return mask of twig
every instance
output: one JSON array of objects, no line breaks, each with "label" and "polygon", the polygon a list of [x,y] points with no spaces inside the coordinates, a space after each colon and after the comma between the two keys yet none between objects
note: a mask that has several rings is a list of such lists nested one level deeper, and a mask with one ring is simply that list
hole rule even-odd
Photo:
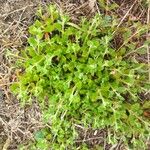
[{"label": "twig", "polygon": [[3,147],[3,150],[7,150],[10,145],[11,141],[9,138],[8,138],[5,143]]},{"label": "twig", "polygon": [[18,82],[10,82],[8,83],[0,84],[0,87],[7,86],[5,85],[10,85]]},{"label": "twig", "polygon": [[96,8],[99,15],[101,14],[98,6],[98,2],[96,2]]},{"label": "twig", "polygon": [[92,14],[94,12],[94,8],[96,3],[96,0],[89,0],[89,6],[91,10]]},{"label": "twig", "polygon": [[74,12],[88,5],[89,2],[88,1],[84,3],[80,6],[74,9],[73,12]]},{"label": "twig", "polygon": [[128,15],[130,11],[131,11],[135,4],[136,4],[137,0],[135,0],[133,4],[131,5],[130,9],[129,9],[121,20],[117,27],[116,26],[116,30],[113,32],[113,36],[117,30],[123,22]]},{"label": "twig", "polygon": [[90,138],[82,140],[77,140],[74,142],[78,143],[85,142],[93,140],[103,139],[103,137],[93,137],[95,138]]},{"label": "twig", "polygon": [[13,25],[15,21],[14,21],[11,23],[10,24],[8,27],[0,36],[1,37],[6,33],[9,31],[9,30]]},{"label": "twig", "polygon": [[74,124],[74,126],[82,129],[86,129],[82,126],[77,124]]},{"label": "twig", "polygon": [[14,10],[8,13],[1,15],[0,17],[7,17],[7,16],[20,11],[24,10],[28,7],[31,7],[35,5],[29,5],[24,7],[23,7],[19,9]]},{"label": "twig", "polygon": [[142,29],[138,31],[137,31],[126,40],[123,42],[123,44],[116,50],[118,51],[126,44],[139,33],[140,33],[140,32]]}]

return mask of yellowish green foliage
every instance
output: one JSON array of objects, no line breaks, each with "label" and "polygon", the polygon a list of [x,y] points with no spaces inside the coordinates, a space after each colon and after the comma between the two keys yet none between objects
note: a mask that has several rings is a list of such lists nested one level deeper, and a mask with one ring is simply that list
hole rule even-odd
[{"label": "yellowish green foliage", "polygon": [[[32,104],[32,100],[37,100],[41,106],[44,124],[49,124],[50,127],[43,129],[35,134],[35,144],[32,144],[31,149],[49,150],[50,149],[55,150],[76,149],[75,141],[78,136],[78,132],[75,128],[75,124],[83,125],[86,128],[91,127],[94,129],[109,129],[108,142],[114,144],[118,142],[121,139],[127,147],[136,148],[141,146],[142,150],[145,146],[145,141],[149,135],[149,120],[143,117],[143,110],[140,101],[139,93],[145,92],[149,88],[148,86],[146,72],[147,68],[146,64],[137,62],[135,59],[131,59],[123,56],[134,51],[136,43],[128,44],[128,38],[131,34],[129,29],[124,29],[121,31],[125,42],[118,51],[113,46],[113,42],[118,22],[109,16],[97,15],[90,20],[82,18],[80,24],[77,25],[70,22],[70,17],[60,14],[54,6],[50,6],[48,10],[49,17],[43,17],[41,12],[41,18],[35,21],[35,22],[29,29],[30,36],[28,40],[29,45],[23,50],[22,49],[20,56],[24,59],[18,59],[17,64],[23,71],[18,78],[18,82],[12,85],[11,89],[18,97],[23,104]],[[135,28],[139,31],[138,36],[146,31],[146,28],[142,29],[139,27]],[[84,145],[82,149],[87,149]],[[145,50],[145,44],[142,48]]]}]

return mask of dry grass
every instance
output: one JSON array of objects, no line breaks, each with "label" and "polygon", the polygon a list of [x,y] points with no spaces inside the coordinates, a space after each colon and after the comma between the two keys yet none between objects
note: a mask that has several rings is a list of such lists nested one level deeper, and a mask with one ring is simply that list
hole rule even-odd
[{"label": "dry grass", "polygon": [[36,9],[37,9],[39,4],[45,5],[47,3],[36,2],[36,0],[30,2],[26,0],[22,0],[10,1],[0,1],[0,149],[4,150],[8,148],[12,150],[17,149],[16,147],[19,143],[23,143],[29,139],[33,139],[33,133],[43,126],[41,122],[41,116],[39,107],[36,103],[31,106],[26,106],[28,107],[22,109],[18,101],[15,97],[13,97],[9,89],[9,85],[15,81],[16,75],[13,70],[12,65],[14,61],[7,58],[6,53],[7,49],[11,49],[11,51],[16,52],[18,51],[26,45],[26,40],[28,35],[27,30],[29,25],[33,22],[35,14]]},{"label": "dry grass", "polygon": [[[49,0],[45,1],[31,0],[18,0],[10,1],[0,0],[0,138],[0,149],[6,150],[8,147],[12,150],[16,150],[19,143],[25,143],[26,140],[33,139],[33,133],[42,127],[40,109],[37,103],[35,103],[31,106],[27,106],[22,109],[15,97],[13,97],[9,89],[9,85],[16,80],[16,73],[11,66],[14,61],[7,58],[6,54],[6,50],[10,48],[12,52],[17,52],[24,47],[28,43],[26,43],[28,35],[27,31],[28,27],[32,23],[35,18],[35,12],[39,5],[45,6],[46,4],[51,2],[56,4],[61,11],[68,13],[71,17],[73,22],[78,22],[81,16],[91,17],[96,13],[117,14],[120,18],[120,23],[118,27],[122,25],[128,20],[132,20],[134,21],[139,20],[145,24],[150,22],[150,6],[148,9],[144,7],[141,0],[107,0],[107,6],[111,3],[115,2],[119,5],[118,9],[112,11],[106,10],[99,5],[97,0]],[[86,142],[92,146],[96,143],[103,143],[103,145],[106,145],[104,138],[107,136],[106,131],[95,131],[89,130],[79,129],[80,135],[78,143]],[[147,48],[147,55],[142,56],[138,56],[138,59],[150,64],[150,51],[148,46]],[[123,149],[120,142],[112,149]],[[106,149],[111,149],[108,144]],[[147,33],[146,37],[149,38],[149,33]],[[149,81],[150,79],[150,69],[149,71]],[[97,135],[101,135],[98,138]]]},{"label": "dry grass", "polygon": [[[6,141],[4,142],[4,146],[6,149],[6,145],[11,149],[16,149],[16,146],[20,143],[22,143],[29,139],[33,139],[33,133],[39,129],[43,127],[43,126],[40,120],[41,116],[38,105],[37,104],[33,104],[32,107],[21,108],[19,104],[18,103],[16,104],[8,105],[4,104],[3,106],[4,107],[0,109],[0,121],[2,125],[3,130],[1,132],[1,137],[3,137]],[[9,140],[9,144],[8,142]],[[13,140],[13,144],[12,142]]]}]

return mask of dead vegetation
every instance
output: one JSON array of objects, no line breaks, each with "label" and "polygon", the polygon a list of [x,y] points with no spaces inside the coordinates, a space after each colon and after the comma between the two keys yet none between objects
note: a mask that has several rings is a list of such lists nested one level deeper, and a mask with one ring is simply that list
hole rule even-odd
[{"label": "dead vegetation", "polygon": [[[35,20],[35,13],[40,4],[43,7],[50,3],[55,3],[61,11],[63,11],[69,14],[74,22],[78,22],[81,16],[90,17],[96,13],[101,13],[114,14],[118,15],[120,19],[120,23],[118,26],[124,25],[127,20],[138,21],[140,20],[143,24],[150,23],[150,8],[146,7],[145,1],[139,0],[108,0],[105,2],[109,5],[115,2],[119,7],[113,11],[111,10],[104,9],[102,5],[99,4],[97,0],[34,0],[0,0],[0,149],[4,150],[9,149],[13,150],[17,149],[18,144],[24,143],[28,140],[33,138],[33,133],[42,127],[40,110],[38,104],[34,103],[34,105],[23,108],[20,106],[18,100],[10,94],[9,86],[15,80],[17,72],[14,72],[11,65],[14,60],[7,59],[7,54],[6,56],[7,49],[11,49],[13,51],[18,51],[23,48],[26,44],[26,40],[28,36],[27,30],[29,25]],[[85,130],[78,127],[79,129],[80,136],[77,143],[87,142],[91,147],[96,143],[100,143],[106,145],[106,149],[110,149],[111,146],[106,144],[104,139],[107,135],[106,131],[99,131]],[[150,51],[148,46],[147,49],[147,55],[136,56],[138,60],[150,63]],[[120,143],[111,149],[124,149]],[[147,33],[146,38],[149,38],[149,33]],[[147,92],[147,99],[150,99],[150,98]]]}]

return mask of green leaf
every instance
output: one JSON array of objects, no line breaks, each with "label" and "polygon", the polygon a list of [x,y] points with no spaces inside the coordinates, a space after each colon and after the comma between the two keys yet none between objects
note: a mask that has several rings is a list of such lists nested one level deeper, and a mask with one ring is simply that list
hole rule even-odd
[{"label": "green leaf", "polygon": [[44,139],[44,137],[45,137],[43,132],[41,131],[39,131],[35,133],[35,139],[38,141],[42,139]]},{"label": "green leaf", "polygon": [[137,53],[140,54],[146,54],[147,52],[147,48],[144,46],[145,47],[141,47],[136,50]]},{"label": "green leaf", "polygon": [[[81,22],[79,19],[77,24],[73,23],[70,18],[62,13],[64,12],[57,10],[56,6],[51,5],[44,11],[39,9],[39,18],[29,28],[29,35],[28,42],[24,49],[16,53],[7,55],[12,62],[18,62],[12,67],[15,73],[15,80],[18,81],[11,86],[11,90],[19,99],[21,105],[31,105],[36,102],[42,123],[43,129],[35,133],[35,143],[32,144],[31,148],[39,150],[60,149],[79,149],[75,140],[82,138],[81,134],[90,128],[91,135],[94,129],[107,129],[108,140],[115,145],[120,139],[123,144],[131,143],[133,137],[137,139],[133,144],[132,149],[139,149],[143,149],[144,142],[148,139],[149,133],[149,120],[143,117],[143,113],[144,109],[149,109],[149,101],[142,102],[143,98],[138,96],[142,93],[149,91],[148,76],[147,72],[148,68],[147,63],[141,63],[135,59],[137,57],[125,57],[132,52],[136,53],[144,54],[149,41],[144,42],[140,42],[141,47],[137,48],[142,34],[148,31],[146,26],[139,23],[129,22],[125,20],[125,25],[118,26],[119,22],[116,16],[111,15],[110,10],[114,9],[116,5],[107,4],[104,0],[100,2],[100,6],[108,15],[97,14],[89,19],[81,17]],[[80,148],[87,149],[82,145],[85,140],[81,139],[83,141],[80,145]],[[138,32],[135,36],[134,31]],[[21,72],[17,72],[18,68]],[[120,47],[119,49],[115,47]],[[142,141],[140,146],[140,141]]]},{"label": "green leaf", "polygon": [[28,43],[31,44],[29,45],[35,48],[37,47],[39,43],[37,41],[34,37],[29,37],[28,39]]},{"label": "green leaf", "polygon": [[142,105],[143,110],[144,109],[149,109],[150,107],[150,100],[147,100],[143,102],[145,103]]}]

